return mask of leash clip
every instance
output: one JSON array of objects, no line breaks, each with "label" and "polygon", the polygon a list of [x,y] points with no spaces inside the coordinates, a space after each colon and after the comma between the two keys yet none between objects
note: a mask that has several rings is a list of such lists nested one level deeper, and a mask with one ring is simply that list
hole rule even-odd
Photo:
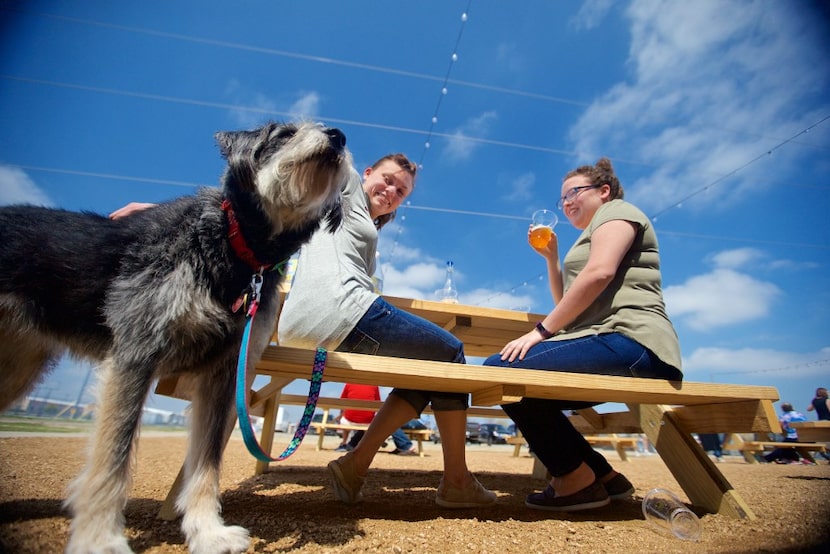
[{"label": "leash clip", "polygon": [[250,305],[247,313],[248,317],[252,317],[256,312],[259,302],[263,280],[263,275],[264,266],[262,266],[257,273],[253,273],[249,289],[251,290],[250,301]]}]

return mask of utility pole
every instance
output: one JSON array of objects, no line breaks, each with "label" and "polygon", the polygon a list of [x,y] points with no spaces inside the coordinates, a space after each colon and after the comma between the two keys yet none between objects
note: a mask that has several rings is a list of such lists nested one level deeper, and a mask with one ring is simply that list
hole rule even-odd
[{"label": "utility pole", "polygon": [[89,365],[87,372],[80,390],[73,410],[72,419],[76,419],[80,411],[79,405],[80,405],[85,390],[92,372],[92,365]]}]

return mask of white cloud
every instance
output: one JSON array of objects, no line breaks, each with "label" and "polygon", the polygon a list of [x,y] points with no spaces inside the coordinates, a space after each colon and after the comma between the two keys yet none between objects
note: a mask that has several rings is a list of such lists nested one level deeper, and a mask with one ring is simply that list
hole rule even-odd
[{"label": "white cloud", "polygon": [[[445,269],[435,263],[429,263],[419,262],[399,269],[392,264],[383,264],[386,292],[395,296],[407,296],[401,292],[407,290],[432,291],[442,283],[445,277]],[[432,298],[432,293],[426,296],[422,293],[418,298]]]},{"label": "white cloud", "polygon": [[289,107],[288,112],[296,119],[308,119],[312,120],[317,118],[321,101],[320,95],[316,92],[305,92],[304,94]]},{"label": "white cloud", "polygon": [[761,318],[768,314],[773,304],[781,294],[780,289],[775,285],[727,268],[719,268],[707,274],[692,277],[681,285],[668,287],[663,291],[667,310],[671,319],[686,322],[693,330],[706,331]]},{"label": "white cloud", "polygon": [[16,167],[4,165],[0,165],[0,205],[17,204],[28,204],[46,206],[51,206],[53,203],[45,192],[42,191],[29,177],[25,172]]},{"label": "white cloud", "polygon": [[533,190],[536,180],[536,175],[532,172],[527,172],[520,175],[507,179],[508,181],[506,185],[507,189],[507,193],[502,197],[507,201],[524,203],[530,200],[534,197]]},{"label": "white cloud", "polygon": [[297,98],[288,105],[284,106],[289,101],[279,102],[268,95],[260,92],[245,89],[240,81],[233,79],[226,85],[225,93],[237,107],[230,110],[230,114],[236,125],[242,128],[253,128],[260,125],[269,120],[284,120],[317,119],[321,102],[321,97],[317,92],[300,91],[296,93]]},{"label": "white cloud", "polygon": [[467,293],[461,291],[460,296],[463,303],[467,304],[485,306],[483,307],[506,309],[520,311],[532,311],[532,307],[536,299],[534,295],[529,293],[520,294],[498,290],[483,288],[479,288]]},{"label": "white cloud", "polygon": [[524,56],[524,52],[521,52],[517,44],[513,43],[500,43],[496,49],[495,61],[506,71],[516,74],[520,74],[527,70],[527,64]]},{"label": "white cloud", "polygon": [[479,143],[469,140],[468,137],[483,138],[487,136],[492,125],[497,119],[497,115],[495,111],[489,111],[470,119],[453,132],[444,151],[444,155],[455,161],[464,161],[468,160],[479,145]]},{"label": "white cloud", "polygon": [[586,0],[582,2],[579,10],[570,22],[571,26],[577,29],[591,29],[598,26],[607,14],[613,4],[613,0]]},{"label": "white cloud", "polygon": [[[654,166],[650,173],[627,187],[634,202],[647,210],[663,209],[710,184],[717,186],[717,179],[740,168],[786,138],[818,121],[829,109],[807,101],[830,82],[830,69],[819,46],[821,27],[784,3],[703,1],[682,3],[657,0],[633,0],[626,12],[632,37],[628,61],[630,78],[611,87],[590,106],[569,132],[583,161],[592,161],[602,155]],[[789,176],[803,149],[780,149],[769,162],[764,161],[747,166],[728,179],[729,186],[718,186],[716,195],[696,195],[684,203],[696,209],[706,204],[722,210],[741,200],[751,186],[755,195],[761,188]],[[817,128],[823,141],[830,130]]]},{"label": "white cloud", "polygon": [[826,377],[827,369],[830,364],[830,347],[823,348],[815,352],[801,353],[767,349],[745,348],[735,349],[705,347],[696,349],[690,356],[683,359],[684,375],[692,380],[708,380],[717,376],[719,380],[741,382],[747,376],[753,376],[757,379],[769,381],[778,378]]},{"label": "white cloud", "polygon": [[719,252],[711,257],[715,267],[736,269],[742,267],[763,257],[763,252],[754,248],[747,247]]}]

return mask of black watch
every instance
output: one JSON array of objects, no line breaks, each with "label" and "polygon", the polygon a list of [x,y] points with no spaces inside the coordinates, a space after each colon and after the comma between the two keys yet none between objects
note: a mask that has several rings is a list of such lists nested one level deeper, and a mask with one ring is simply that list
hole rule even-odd
[{"label": "black watch", "polygon": [[544,339],[548,339],[554,336],[553,333],[549,332],[544,326],[541,321],[536,324],[535,329],[540,333],[543,338]]}]

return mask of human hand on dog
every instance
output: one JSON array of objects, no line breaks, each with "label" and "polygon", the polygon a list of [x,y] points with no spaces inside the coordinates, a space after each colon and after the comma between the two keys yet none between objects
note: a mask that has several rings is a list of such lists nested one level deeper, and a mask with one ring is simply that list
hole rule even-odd
[{"label": "human hand on dog", "polygon": [[146,203],[132,202],[108,215],[110,219],[117,219],[122,218],[155,206],[153,203]]}]

